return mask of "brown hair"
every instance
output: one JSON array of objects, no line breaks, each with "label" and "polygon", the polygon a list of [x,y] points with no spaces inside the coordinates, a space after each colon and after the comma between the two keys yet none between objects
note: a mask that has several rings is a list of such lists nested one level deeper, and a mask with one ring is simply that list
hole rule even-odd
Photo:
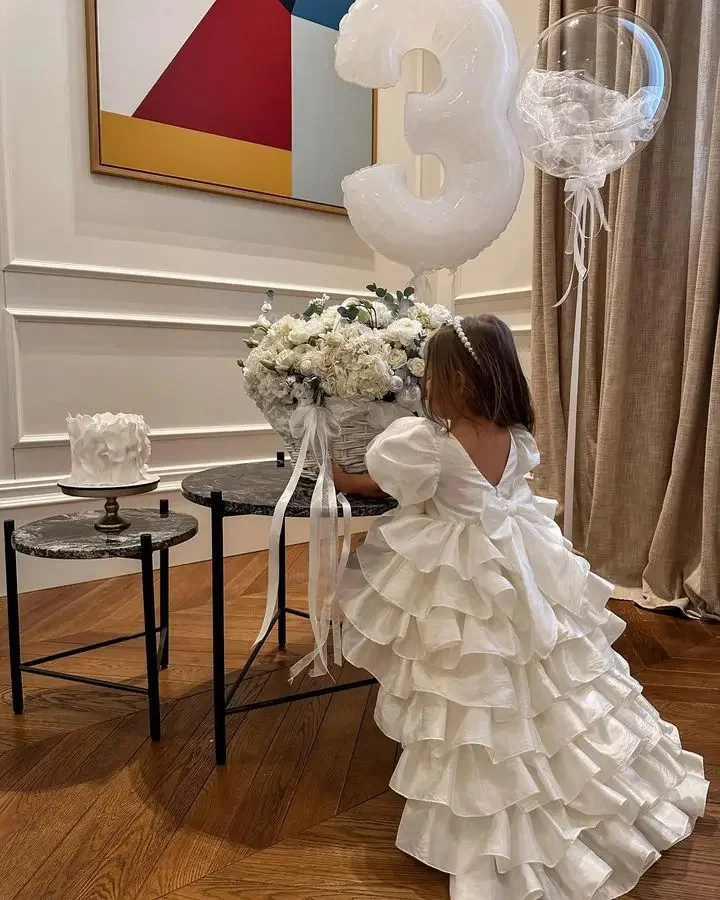
[{"label": "brown hair", "polygon": [[486,419],[501,427],[523,426],[532,433],[534,426],[534,412],[529,386],[521,366],[511,330],[503,321],[492,315],[462,318],[462,328],[471,345],[477,359],[464,346],[452,325],[443,326],[429,340],[425,348],[426,367],[423,382],[423,401],[426,415],[449,430],[451,421],[457,418]]}]

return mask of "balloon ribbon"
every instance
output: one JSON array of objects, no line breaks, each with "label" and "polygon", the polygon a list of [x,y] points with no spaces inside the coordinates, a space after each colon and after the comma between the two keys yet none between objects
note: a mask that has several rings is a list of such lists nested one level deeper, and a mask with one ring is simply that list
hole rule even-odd
[{"label": "balloon ribbon", "polygon": [[[351,545],[351,507],[344,495],[335,493],[330,448],[331,439],[339,435],[340,427],[335,416],[325,407],[308,403],[299,405],[289,422],[293,436],[302,440],[291,477],[275,509],[270,530],[267,599],[265,617],[255,642],[260,643],[268,634],[277,611],[280,558],[280,537],[287,509],[298,485],[309,453],[313,454],[319,466],[319,472],[311,499],[310,514],[308,601],[310,620],[314,636],[314,649],[290,669],[290,682],[312,664],[312,677],[328,675],[327,644],[331,629],[333,633],[334,663],[342,665],[340,610],[337,591],[348,561]],[[343,513],[343,549],[338,562],[338,503]]]},{"label": "balloon ribbon", "polygon": [[[571,373],[570,400],[568,414],[564,500],[564,533],[566,538],[572,542],[574,519],[574,498],[577,437],[580,362],[584,297],[584,288],[588,273],[588,243],[596,234],[596,221],[600,221],[599,230],[611,231],[600,191],[607,177],[603,175],[572,178],[565,183],[566,200],[565,204],[572,212],[572,225],[567,252],[573,256],[573,269],[568,287],[563,296],[553,308],[561,307],[571,294],[576,272],[578,277]],[[591,222],[590,235],[587,231],[588,216]]]}]

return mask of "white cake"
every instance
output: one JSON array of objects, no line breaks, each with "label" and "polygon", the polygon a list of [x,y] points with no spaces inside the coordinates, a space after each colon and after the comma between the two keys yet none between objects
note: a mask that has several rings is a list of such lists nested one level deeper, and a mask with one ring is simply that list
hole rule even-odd
[{"label": "white cake", "polygon": [[148,463],[151,452],[148,428],[142,416],[136,415],[103,413],[105,414],[68,416],[67,423],[70,438],[72,470],[70,483],[79,486],[129,485],[148,480]]}]

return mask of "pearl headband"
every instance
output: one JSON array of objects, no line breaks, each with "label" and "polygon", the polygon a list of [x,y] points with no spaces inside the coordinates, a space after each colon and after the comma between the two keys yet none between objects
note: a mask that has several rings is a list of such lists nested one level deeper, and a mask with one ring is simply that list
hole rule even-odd
[{"label": "pearl headband", "polygon": [[476,363],[480,366],[480,360],[469,339],[465,333],[462,326],[462,317],[457,316],[453,318],[452,326],[459,340]]}]

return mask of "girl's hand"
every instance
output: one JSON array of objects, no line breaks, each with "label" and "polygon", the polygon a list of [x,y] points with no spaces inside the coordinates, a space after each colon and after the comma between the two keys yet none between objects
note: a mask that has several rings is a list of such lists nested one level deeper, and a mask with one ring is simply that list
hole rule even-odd
[{"label": "girl's hand", "polygon": [[332,460],[332,469],[333,477],[336,489],[339,492],[349,492],[348,483],[350,477],[335,460]]},{"label": "girl's hand", "polygon": [[337,491],[345,494],[374,497],[381,497],[385,496],[384,492],[380,489],[376,482],[368,475],[359,475],[347,473],[342,467],[333,460],[332,463],[332,469],[335,486]]}]

